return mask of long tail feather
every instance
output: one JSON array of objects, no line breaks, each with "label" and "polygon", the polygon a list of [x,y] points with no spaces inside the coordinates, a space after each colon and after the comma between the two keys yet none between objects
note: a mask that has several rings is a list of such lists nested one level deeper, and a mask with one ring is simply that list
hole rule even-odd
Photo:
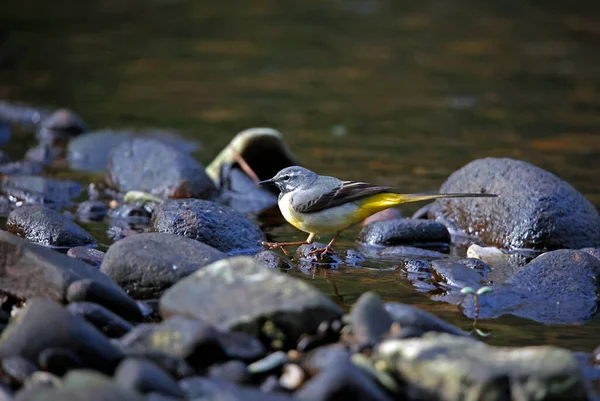
[{"label": "long tail feather", "polygon": [[434,194],[394,194],[402,199],[401,203],[417,202],[420,201],[437,199],[444,198],[481,198],[498,197],[498,195],[494,194],[463,193],[436,193]]}]

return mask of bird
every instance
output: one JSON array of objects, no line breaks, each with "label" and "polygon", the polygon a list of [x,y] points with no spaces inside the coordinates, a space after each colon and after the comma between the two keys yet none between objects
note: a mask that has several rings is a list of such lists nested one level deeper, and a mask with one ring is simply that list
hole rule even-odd
[{"label": "bird", "polygon": [[340,233],[345,229],[380,211],[406,203],[445,198],[484,197],[495,197],[499,195],[484,193],[457,193],[405,194],[393,187],[356,181],[346,181],[330,176],[323,176],[301,166],[291,166],[281,169],[273,178],[258,182],[258,185],[274,185],[279,190],[278,206],[285,220],[298,229],[309,234],[305,241],[285,242],[263,242],[264,246],[272,249],[279,248],[286,254],[285,247],[312,243],[315,238],[328,234],[333,234],[331,241],[323,248],[315,248],[310,254],[321,252],[322,257],[329,252],[334,253],[332,246]]}]

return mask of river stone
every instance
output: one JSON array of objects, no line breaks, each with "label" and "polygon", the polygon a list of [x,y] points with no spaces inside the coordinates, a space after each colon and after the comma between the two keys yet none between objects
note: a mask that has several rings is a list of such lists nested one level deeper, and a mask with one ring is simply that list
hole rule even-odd
[{"label": "river stone", "polygon": [[132,138],[124,132],[106,131],[98,131],[84,134],[70,141],[68,147],[67,159],[70,169],[88,171],[104,171],[107,165],[109,154],[112,150],[124,142]]},{"label": "river stone", "polygon": [[260,263],[265,265],[271,268],[283,270],[289,270],[293,267],[289,259],[285,257],[278,253],[271,250],[263,250],[252,257]]},{"label": "river stone", "polygon": [[244,215],[233,209],[209,201],[197,199],[168,200],[157,208],[152,218],[150,230],[152,231],[179,235],[197,240],[224,252],[258,250],[264,237],[260,228]]},{"label": "river stone", "polygon": [[349,317],[353,338],[360,346],[372,346],[379,342],[383,335],[388,332],[393,322],[392,318],[386,310],[383,300],[376,294],[372,292],[365,292],[359,298],[352,307]]},{"label": "river stone", "polygon": [[84,367],[88,367],[111,374],[123,356],[121,352],[110,343],[97,329],[78,317],[71,314],[58,304],[52,301],[36,298],[29,301],[27,305],[10,323],[0,338],[0,358],[6,358],[14,356],[21,356],[35,363],[43,351],[49,348],[66,348],[74,352]]},{"label": "river stone", "polygon": [[463,331],[432,314],[426,311],[410,305],[392,302],[394,303],[385,303],[385,308],[390,315],[394,322],[398,323],[400,328],[413,336],[417,337],[429,332],[449,333],[455,336],[463,336],[467,335]]},{"label": "river stone", "polygon": [[94,267],[98,267],[99,268],[105,255],[105,253],[97,249],[84,246],[79,246],[71,248],[66,252],[68,256],[82,261]]},{"label": "river stone", "polygon": [[113,307],[121,309],[135,308],[139,310],[135,302],[130,298],[108,277],[89,265],[48,248],[31,243],[7,232],[0,230],[0,253],[2,260],[0,264],[0,290],[20,299],[26,299],[40,297],[62,302],[66,302],[69,286],[83,280],[89,280],[101,288],[106,300],[105,305],[112,303]]},{"label": "river stone", "polygon": [[58,212],[39,205],[24,205],[12,211],[9,215],[6,224],[6,230],[37,244],[54,247],[72,247],[86,245],[91,245],[96,243],[95,239],[89,233],[66,216]]},{"label": "river stone", "polygon": [[160,312],[165,318],[176,315],[188,316],[203,319],[221,329],[241,331],[256,337],[261,336],[264,323],[270,320],[286,337],[286,342],[295,344],[301,334],[315,332],[319,324],[323,321],[339,318],[343,312],[336,304],[309,284],[259,264],[250,257],[241,256],[218,261],[185,278],[166,291],[160,300]]},{"label": "river stone", "polygon": [[579,400],[587,400],[584,381],[576,359],[568,350],[549,346],[510,348],[493,347],[469,338],[437,333],[430,333],[421,338],[384,341],[376,350],[375,357],[386,364],[407,383],[408,388],[417,398],[440,399],[447,401],[478,400],[556,400],[560,399]]},{"label": "river stone", "polygon": [[359,235],[359,242],[368,244],[388,246],[407,245],[419,246],[430,245],[441,245],[450,243],[450,236],[448,231],[444,225],[438,222],[420,219],[402,218],[404,219],[396,219],[380,221],[376,221],[365,226],[361,231]]},{"label": "river stone", "polygon": [[111,278],[129,293],[134,294],[136,299],[159,298],[165,289],[204,266],[220,259],[227,257],[227,255],[210,246],[194,240],[177,235],[162,233],[144,233],[119,240],[108,249],[101,266],[101,271]]},{"label": "river stone", "polygon": [[102,273],[98,272],[108,282],[88,278],[80,279],[73,282],[67,287],[66,299],[68,303],[79,302],[92,302],[103,306],[127,320],[138,321],[142,319],[142,313],[137,303],[131,298],[116,284]]},{"label": "river stone", "polygon": [[136,190],[145,192],[165,198],[197,198],[210,199],[216,195],[216,189],[212,180],[206,175],[203,165],[188,154],[180,151],[158,140],[135,138],[122,143],[109,153],[106,178],[108,183],[122,192]]},{"label": "river stone", "polygon": [[444,259],[433,260],[430,266],[434,280],[439,282],[443,282],[449,286],[457,289],[461,289],[465,287],[470,287],[477,289],[487,284],[482,275],[477,272],[476,270],[454,260]]},{"label": "river stone", "polygon": [[76,316],[80,316],[81,317],[101,331],[108,337],[121,337],[130,331],[134,327],[129,323],[118,315],[114,313],[102,306],[91,302],[74,302],[69,304],[67,308],[69,312]]},{"label": "river stone", "polygon": [[155,364],[140,358],[126,358],[121,362],[116,371],[114,377],[115,383],[125,388],[131,389],[143,394],[154,392],[183,399],[184,394],[177,384],[168,374]]},{"label": "river stone", "polygon": [[36,203],[44,202],[44,204],[52,205],[56,207],[68,206],[72,200],[80,195],[82,188],[80,184],[70,180],[58,180],[32,175],[14,175],[2,177],[1,186],[3,192],[16,198],[26,200],[29,204],[32,201],[37,201]]},{"label": "river stone", "polygon": [[477,235],[488,244],[502,248],[546,250],[600,246],[600,217],[595,207],[580,193],[569,184],[555,175],[529,163],[507,158],[486,158],[473,161],[452,174],[442,186],[440,192],[461,192],[492,193],[500,195],[497,199],[472,198],[445,200],[436,200],[430,211],[430,216],[449,225],[456,231]]}]

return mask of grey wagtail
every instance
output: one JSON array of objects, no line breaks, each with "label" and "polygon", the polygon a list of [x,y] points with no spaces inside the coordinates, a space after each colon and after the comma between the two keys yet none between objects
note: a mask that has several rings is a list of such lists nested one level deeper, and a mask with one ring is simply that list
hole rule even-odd
[{"label": "grey wagtail", "polygon": [[487,197],[498,197],[494,194],[474,193],[413,194],[402,194],[392,187],[353,181],[343,181],[337,178],[329,176],[321,176],[305,168],[298,166],[291,166],[281,170],[272,178],[258,183],[259,185],[270,184],[275,185],[280,191],[278,199],[278,205],[283,216],[292,225],[302,231],[309,233],[308,238],[304,241],[292,242],[264,242],[263,245],[272,248],[280,248],[285,252],[284,246],[308,244],[312,243],[315,237],[327,234],[336,233],[326,247],[314,250],[310,254],[322,251],[322,256],[327,253],[341,231],[353,224],[357,223],[380,211],[405,203],[442,198]]}]

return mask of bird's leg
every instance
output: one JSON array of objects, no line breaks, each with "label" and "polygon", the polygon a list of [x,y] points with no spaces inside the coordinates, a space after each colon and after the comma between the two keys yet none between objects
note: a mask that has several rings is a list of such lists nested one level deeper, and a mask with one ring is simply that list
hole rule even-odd
[{"label": "bird's leg", "polygon": [[335,254],[337,253],[332,249],[332,245],[341,231],[340,229],[334,236],[328,244],[323,248],[317,248],[311,251],[310,254],[311,255],[316,253],[321,252],[321,256],[325,256],[328,252]]},{"label": "bird's leg", "polygon": [[314,238],[314,234],[310,234],[306,241],[284,242],[268,242],[264,241],[263,240],[262,245],[267,247],[271,249],[275,249],[277,248],[281,249],[286,256],[288,255],[287,251],[285,249],[286,246],[304,245],[312,243],[312,242]]}]

